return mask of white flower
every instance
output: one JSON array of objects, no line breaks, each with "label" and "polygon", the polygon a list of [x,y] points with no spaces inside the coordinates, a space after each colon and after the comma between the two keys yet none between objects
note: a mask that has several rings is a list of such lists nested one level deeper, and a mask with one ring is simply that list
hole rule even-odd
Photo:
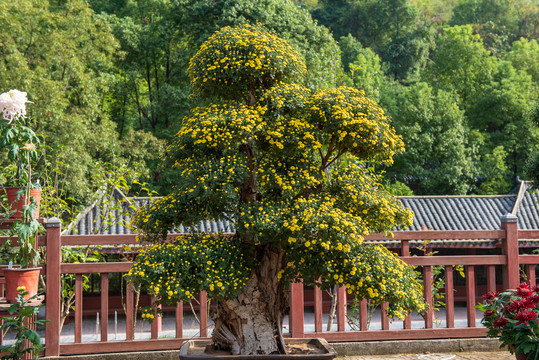
[{"label": "white flower", "polygon": [[20,116],[24,117],[26,115],[25,104],[30,101],[27,100],[27,93],[16,90],[9,90],[11,91],[1,94],[0,95],[0,110],[3,114],[3,118],[8,121],[8,124],[12,122],[14,118]]}]

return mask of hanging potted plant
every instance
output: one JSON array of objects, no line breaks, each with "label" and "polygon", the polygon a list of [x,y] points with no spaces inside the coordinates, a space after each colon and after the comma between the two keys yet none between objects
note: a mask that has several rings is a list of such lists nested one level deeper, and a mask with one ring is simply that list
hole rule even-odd
[{"label": "hanging potted plant", "polygon": [[0,110],[3,116],[0,122],[0,148],[9,162],[3,173],[3,180],[13,186],[3,188],[9,200],[5,217],[13,222],[10,234],[17,239],[19,245],[17,254],[14,260],[21,267],[16,269],[11,267],[4,272],[6,280],[6,297],[9,302],[15,302],[17,294],[17,288],[24,285],[27,290],[27,298],[34,296],[37,292],[37,288],[40,269],[36,268],[39,258],[39,254],[35,247],[36,235],[40,227],[38,220],[39,214],[39,203],[41,192],[39,184],[32,183],[32,164],[38,157],[35,145],[39,145],[39,140],[33,130],[26,125],[26,114],[25,105],[28,101],[25,93],[17,90],[11,90],[0,95]]},{"label": "hanging potted plant", "polygon": [[33,184],[31,180],[32,172],[32,161],[38,160],[38,154],[36,148],[40,143],[38,138],[35,133],[26,123],[26,109],[25,104],[28,102],[26,93],[16,90],[11,90],[0,95],[0,110],[3,116],[0,120],[0,148],[9,162],[2,172],[2,182],[8,185],[3,187],[8,199],[10,219],[18,219],[22,218],[22,211],[23,207],[31,202],[30,198],[34,198],[37,206],[34,210],[33,215],[37,219],[39,216],[39,207],[41,190],[38,184]]}]

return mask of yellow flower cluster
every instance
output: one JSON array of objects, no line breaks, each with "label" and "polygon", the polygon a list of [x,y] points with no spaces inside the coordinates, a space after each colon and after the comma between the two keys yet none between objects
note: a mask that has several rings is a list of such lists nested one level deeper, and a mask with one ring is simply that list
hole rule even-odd
[{"label": "yellow flower cluster", "polygon": [[[409,266],[400,260],[396,254],[379,245],[351,244],[348,251],[340,251],[336,248],[327,250],[323,248],[324,239],[310,241],[312,249],[308,249],[305,243],[304,249],[298,247],[292,256],[292,265],[285,270],[282,276],[284,278],[293,278],[300,273],[305,279],[305,275],[316,274],[321,277],[321,282],[316,283],[323,288],[328,288],[335,284],[344,285],[349,294],[354,294],[357,299],[365,298],[376,304],[385,301],[389,302],[388,315],[403,319],[409,311],[414,310],[422,313],[426,308],[423,298],[423,286],[419,275]],[[316,250],[321,255],[313,255]]]},{"label": "yellow flower cluster", "polygon": [[337,168],[333,169],[332,174],[331,192],[335,194],[336,200],[341,206],[344,211],[362,219],[364,227],[370,232],[381,232],[398,227],[405,228],[412,224],[413,212],[403,207],[400,201],[386,191],[380,183],[381,178],[370,170],[355,164],[351,164],[346,168]]},{"label": "yellow flower cluster", "polygon": [[393,157],[395,153],[403,151],[404,147],[401,137],[396,135],[394,130],[389,123],[389,119],[375,102],[365,96],[363,91],[348,87],[340,87],[335,89],[319,90],[306,102],[312,123],[335,143],[334,148],[345,149],[353,155],[357,156],[361,160],[380,161],[390,165],[393,161]]},{"label": "yellow flower cluster", "polygon": [[299,53],[284,40],[262,29],[249,25],[234,27],[226,27],[215,33],[207,40],[202,45],[189,64],[188,72],[194,92],[209,97],[216,95],[229,99],[237,99],[238,95],[247,93],[254,84],[263,84],[268,87],[278,81],[301,78],[306,75],[306,68]]},{"label": "yellow flower cluster", "polygon": [[182,151],[188,151],[189,158],[198,155],[203,154],[209,149],[219,150],[223,153],[230,152],[236,152],[239,146],[263,128],[265,124],[261,118],[262,108],[250,108],[244,105],[240,105],[227,103],[221,104],[214,104],[204,107],[198,107],[192,110],[190,114],[183,120],[181,128],[176,135],[174,142],[166,148],[165,155],[166,153],[165,161],[175,160]]},{"label": "yellow flower cluster", "polygon": [[[126,275],[127,280],[137,287],[141,286],[143,290],[157,298],[157,303],[173,304],[181,300],[189,301],[202,290],[207,291],[210,297],[216,299],[228,299],[236,295],[245,284],[250,274],[250,269],[246,266],[240,246],[235,238],[221,234],[192,234],[185,236],[181,236],[171,243],[163,243],[155,244],[142,251],[136,258],[133,266]],[[150,310],[145,317],[150,319],[152,314]]]}]

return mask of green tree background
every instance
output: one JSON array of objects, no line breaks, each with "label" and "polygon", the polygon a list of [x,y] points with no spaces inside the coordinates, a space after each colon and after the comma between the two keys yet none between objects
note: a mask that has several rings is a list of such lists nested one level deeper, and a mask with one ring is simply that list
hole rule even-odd
[{"label": "green tree background", "polygon": [[[88,202],[92,169],[99,162],[137,163],[151,188],[165,195],[177,180],[175,173],[157,166],[159,147],[179,130],[190,108],[204,104],[200,98],[192,97],[187,72],[188,62],[200,45],[215,31],[223,27],[245,24],[260,25],[284,38],[304,59],[308,72],[304,84],[310,91],[345,85],[360,89],[387,109],[410,154],[396,157],[394,165],[385,169],[387,182],[404,184],[418,194],[464,194],[505,192],[526,176],[525,165],[529,155],[537,145],[537,125],[527,117],[539,93],[539,4],[525,0],[367,0],[298,0],[293,2],[282,0],[247,1],[143,0],[90,1],[72,0],[22,0],[0,4],[0,24],[4,30],[0,35],[0,86],[3,90],[18,89],[27,92],[34,105],[29,109],[34,128],[50,147],[46,155],[58,162],[70,202],[82,206]],[[452,134],[464,134],[456,143],[431,140],[434,130],[446,116],[448,124],[455,124]],[[414,112],[406,99],[419,99],[424,113]],[[36,169],[43,183],[47,173],[43,159]],[[445,167],[456,177],[450,179],[440,170]],[[493,166],[502,174],[493,179]]]}]

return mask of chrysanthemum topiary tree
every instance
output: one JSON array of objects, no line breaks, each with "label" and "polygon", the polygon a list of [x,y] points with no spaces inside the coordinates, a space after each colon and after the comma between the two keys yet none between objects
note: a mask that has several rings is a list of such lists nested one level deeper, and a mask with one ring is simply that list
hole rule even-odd
[{"label": "chrysanthemum topiary tree", "polygon": [[[281,333],[283,317],[288,305],[288,283],[300,279],[327,288],[337,284],[346,286],[348,292],[377,302],[390,301],[389,314],[403,317],[409,309],[423,310],[422,287],[413,270],[384,248],[362,244],[364,235],[410,225],[411,213],[383,189],[371,165],[375,163],[391,163],[394,154],[403,150],[403,142],[394,132],[382,110],[361,91],[349,88],[323,90],[313,93],[299,84],[307,71],[297,52],[281,39],[261,29],[247,26],[222,29],[207,40],[190,62],[189,71],[194,94],[208,100],[208,106],[194,108],[165,152],[165,163],[178,170],[181,180],[171,193],[138,214],[135,223],[148,241],[156,243],[139,256],[128,275],[129,280],[144,287],[162,303],[188,301],[202,289],[218,304],[212,317],[215,322],[212,338],[219,346],[229,348],[236,354],[267,354],[285,351]],[[235,236],[195,234],[166,243],[167,232],[181,224],[190,225],[206,219],[228,219],[235,225]]]}]

